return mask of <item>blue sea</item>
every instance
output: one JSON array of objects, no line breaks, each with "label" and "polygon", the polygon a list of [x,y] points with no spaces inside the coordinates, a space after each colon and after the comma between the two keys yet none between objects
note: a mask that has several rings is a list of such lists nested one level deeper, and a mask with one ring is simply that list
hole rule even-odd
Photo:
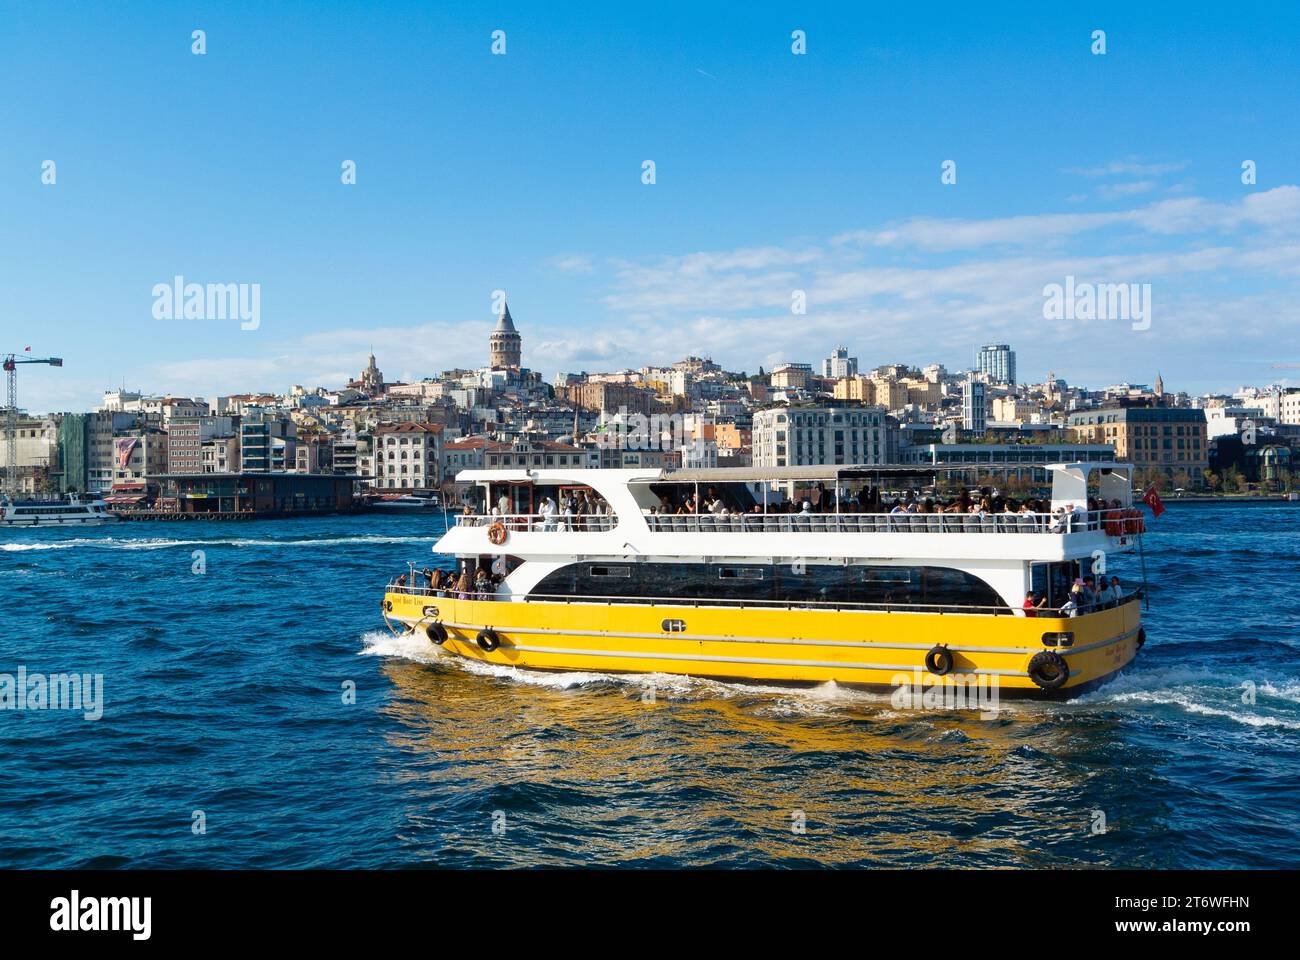
[{"label": "blue sea", "polygon": [[[436,652],[426,640],[394,638],[379,618],[383,583],[411,560],[424,567],[442,518],[369,516],[223,523],[155,522],[0,532],[0,673],[103,675],[102,717],[61,710],[0,710],[0,867],[340,868],[589,866],[652,867],[1292,867],[1300,841],[1300,595],[1300,505],[1180,504],[1152,523],[1144,554],[1149,580],[1148,645],[1114,683],[1062,705],[1006,700],[996,720],[965,712],[895,710],[888,696],[838,688],[782,689],[681,678],[529,673],[467,664]],[[1125,582],[1142,579],[1136,555],[1110,563]]]}]

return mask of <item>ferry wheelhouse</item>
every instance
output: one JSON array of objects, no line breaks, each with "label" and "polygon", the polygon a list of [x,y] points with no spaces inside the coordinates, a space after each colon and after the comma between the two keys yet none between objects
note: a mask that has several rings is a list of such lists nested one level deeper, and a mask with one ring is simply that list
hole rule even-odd
[{"label": "ferry wheelhouse", "polygon": [[[1004,694],[1071,697],[1110,677],[1130,662],[1145,639],[1140,612],[1141,590],[1127,587],[1084,603],[1067,602],[1080,581],[1106,569],[1105,560],[1138,547],[1145,524],[1132,502],[1130,464],[1065,463],[1043,466],[1051,480],[1051,498],[1032,513],[889,512],[895,497],[935,482],[940,470],[903,467],[730,468],[707,470],[469,470],[457,477],[482,491],[477,511],[458,516],[432,549],[455,572],[431,580],[414,567],[388,584],[382,610],[390,629],[419,632],[451,653],[476,660],[537,670],[664,673],[787,684],[826,683],[896,689],[904,675],[995,682]],[[816,490],[821,509],[773,513],[790,492]],[[682,514],[671,507],[682,502],[714,503],[714,511]],[[564,511],[576,499],[588,509]]]},{"label": "ferry wheelhouse", "polygon": [[118,519],[108,508],[107,502],[100,500],[84,500],[74,497],[65,500],[23,500],[13,501],[6,499],[0,502],[0,525],[15,526],[55,526],[114,521]]}]

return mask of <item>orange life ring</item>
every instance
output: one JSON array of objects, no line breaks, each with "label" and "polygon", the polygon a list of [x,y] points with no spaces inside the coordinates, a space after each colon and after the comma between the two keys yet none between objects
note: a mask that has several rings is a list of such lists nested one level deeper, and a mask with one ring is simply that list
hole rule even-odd
[{"label": "orange life ring", "polygon": [[508,536],[508,532],[504,524],[498,521],[490,525],[487,532],[488,540],[494,545],[503,545]]}]

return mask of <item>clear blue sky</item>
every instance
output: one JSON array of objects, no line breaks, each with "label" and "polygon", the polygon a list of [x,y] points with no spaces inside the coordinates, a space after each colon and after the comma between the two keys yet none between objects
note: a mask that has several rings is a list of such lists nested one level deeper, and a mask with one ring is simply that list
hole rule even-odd
[{"label": "clear blue sky", "polygon": [[[612,369],[706,353],[733,370],[822,357],[841,342],[867,367],[887,362],[967,364],[982,341],[1011,341],[1024,380],[1056,374],[1095,387],[1125,380],[1198,391],[1300,378],[1297,290],[1300,280],[1300,16],[1295,5],[1099,5],[1086,15],[1036,3],[982,10],[975,5],[791,4],[175,3],[3,3],[0,21],[0,348],[64,356],[65,368],[24,370],[20,401],[32,411],[89,408],[107,386],[203,395],[339,383],[362,368],[371,343],[390,380],[485,362],[493,289],[507,289],[528,365],[543,372]],[[1042,319],[1042,286],[1065,278],[1152,284],[1152,329],[1134,332],[1125,321],[1051,322]],[[179,274],[198,283],[259,282],[262,294],[261,328],[242,332],[237,322],[154,320],[151,288]],[[808,315],[790,313],[792,289],[808,291]],[[507,55],[490,54],[492,30],[506,30]],[[191,30],[206,30],[207,55],[191,54]],[[1090,53],[1092,30],[1106,30],[1107,55]],[[806,30],[808,54],[791,54],[792,30]],[[956,160],[957,184],[940,184],[940,163]],[[340,184],[342,161],[357,162],[357,185]],[[41,163],[57,162],[57,185],[41,184]],[[1258,183],[1242,185],[1241,162],[1256,161]],[[657,163],[657,184],[640,183],[645,159]]]}]

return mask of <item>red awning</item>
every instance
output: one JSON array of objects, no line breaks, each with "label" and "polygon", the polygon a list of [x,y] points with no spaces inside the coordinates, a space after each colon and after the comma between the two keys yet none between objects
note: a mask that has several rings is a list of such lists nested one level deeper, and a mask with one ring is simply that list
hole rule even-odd
[{"label": "red awning", "polygon": [[137,503],[145,498],[144,494],[138,495],[111,495],[103,498],[105,503],[127,505]]}]

